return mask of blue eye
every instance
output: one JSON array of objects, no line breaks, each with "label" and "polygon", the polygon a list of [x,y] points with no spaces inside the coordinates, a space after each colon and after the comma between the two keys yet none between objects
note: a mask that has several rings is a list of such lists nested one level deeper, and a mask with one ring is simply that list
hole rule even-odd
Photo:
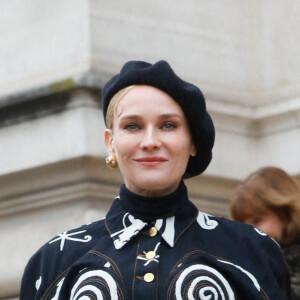
[{"label": "blue eye", "polygon": [[125,129],[131,131],[135,131],[139,129],[138,125],[133,124],[129,124],[125,126]]},{"label": "blue eye", "polygon": [[168,130],[172,130],[176,128],[177,127],[173,124],[171,123],[167,123],[163,125],[163,129]]}]

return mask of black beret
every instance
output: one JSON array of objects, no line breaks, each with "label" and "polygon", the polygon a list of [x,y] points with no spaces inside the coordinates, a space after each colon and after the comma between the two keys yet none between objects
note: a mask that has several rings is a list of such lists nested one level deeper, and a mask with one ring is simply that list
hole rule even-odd
[{"label": "black beret", "polygon": [[197,153],[194,157],[190,157],[184,177],[187,178],[201,174],[208,166],[212,158],[212,150],[214,143],[215,132],[212,120],[206,109],[205,99],[199,88],[194,85],[184,81],[177,76],[166,61],[162,60],[152,64],[142,61],[129,61],[125,63],[120,72],[109,80],[102,89],[102,104],[105,123],[108,105],[112,97],[120,90],[131,85],[149,85],[160,89],[168,94],[179,104],[186,116]]}]

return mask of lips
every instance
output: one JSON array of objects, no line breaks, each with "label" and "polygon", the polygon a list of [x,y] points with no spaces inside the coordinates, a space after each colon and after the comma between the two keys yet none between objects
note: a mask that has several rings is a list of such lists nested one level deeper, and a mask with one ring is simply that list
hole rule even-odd
[{"label": "lips", "polygon": [[144,157],[136,159],[136,161],[141,162],[148,162],[161,161],[159,162],[167,161],[167,159],[163,157],[158,156],[155,156],[151,157]]},{"label": "lips", "polygon": [[144,157],[136,159],[134,160],[140,163],[145,166],[155,166],[167,161],[167,159],[163,157],[158,156],[155,156],[151,157]]}]

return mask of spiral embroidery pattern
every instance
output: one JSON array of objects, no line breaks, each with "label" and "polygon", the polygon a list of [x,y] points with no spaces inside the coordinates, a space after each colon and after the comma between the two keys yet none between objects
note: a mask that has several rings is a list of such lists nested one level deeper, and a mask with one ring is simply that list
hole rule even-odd
[{"label": "spiral embroidery pattern", "polygon": [[218,222],[216,220],[212,220],[210,219],[210,215],[207,214],[199,211],[197,219],[198,224],[204,229],[208,230],[212,230],[216,228],[218,226]]},{"label": "spiral embroidery pattern", "polygon": [[71,293],[70,300],[84,300],[95,299],[100,300],[105,299],[118,300],[119,298],[118,292],[118,288],[117,284],[112,276],[108,272],[101,270],[92,270],[94,271],[89,271],[81,275],[77,280],[72,288]]},{"label": "spiral embroidery pattern", "polygon": [[226,279],[221,273],[214,269],[208,266],[201,264],[195,264],[183,270],[177,280],[175,286],[175,295],[177,300],[189,299],[190,300],[194,299],[207,300],[234,300],[235,298],[233,290],[230,285]]}]

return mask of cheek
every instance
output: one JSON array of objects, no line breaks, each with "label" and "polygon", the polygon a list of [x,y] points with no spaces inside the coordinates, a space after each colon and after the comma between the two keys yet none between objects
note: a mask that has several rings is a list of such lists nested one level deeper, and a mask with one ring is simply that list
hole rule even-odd
[{"label": "cheek", "polygon": [[267,222],[262,222],[259,224],[257,224],[257,227],[268,234],[270,234],[270,230],[272,230],[272,226],[269,226],[271,225]]},{"label": "cheek", "polygon": [[177,141],[173,142],[172,146],[173,156],[173,168],[178,171],[182,173],[181,176],[185,172],[191,153],[191,145],[190,141],[186,139],[185,141]]},{"label": "cheek", "polygon": [[127,157],[133,154],[134,150],[136,149],[136,145],[133,139],[132,138],[124,137],[117,137],[115,140],[114,147],[116,155],[118,159],[119,160],[123,160]]},{"label": "cheek", "polygon": [[265,221],[267,222],[263,222],[260,226],[260,229],[267,233],[270,236],[276,239],[278,239],[280,236],[280,226],[277,226],[280,224],[277,224],[271,221]]},{"label": "cheek", "polygon": [[182,158],[182,160],[188,159],[190,156],[192,152],[192,144],[191,140],[186,138],[184,141],[176,140],[173,145],[173,146],[175,150],[178,154],[178,156]]},{"label": "cheek", "polygon": [[[182,141],[182,147],[187,151],[189,155],[192,154],[192,151],[195,155],[195,150],[196,152],[195,147],[190,134],[187,128],[183,131],[183,132],[181,136],[179,138],[179,142]],[[184,137],[184,140],[181,139]]]},{"label": "cheek", "polygon": [[273,223],[272,229],[273,231],[273,235],[275,239],[280,240],[282,235],[282,227],[281,223],[277,222],[279,223]]}]

